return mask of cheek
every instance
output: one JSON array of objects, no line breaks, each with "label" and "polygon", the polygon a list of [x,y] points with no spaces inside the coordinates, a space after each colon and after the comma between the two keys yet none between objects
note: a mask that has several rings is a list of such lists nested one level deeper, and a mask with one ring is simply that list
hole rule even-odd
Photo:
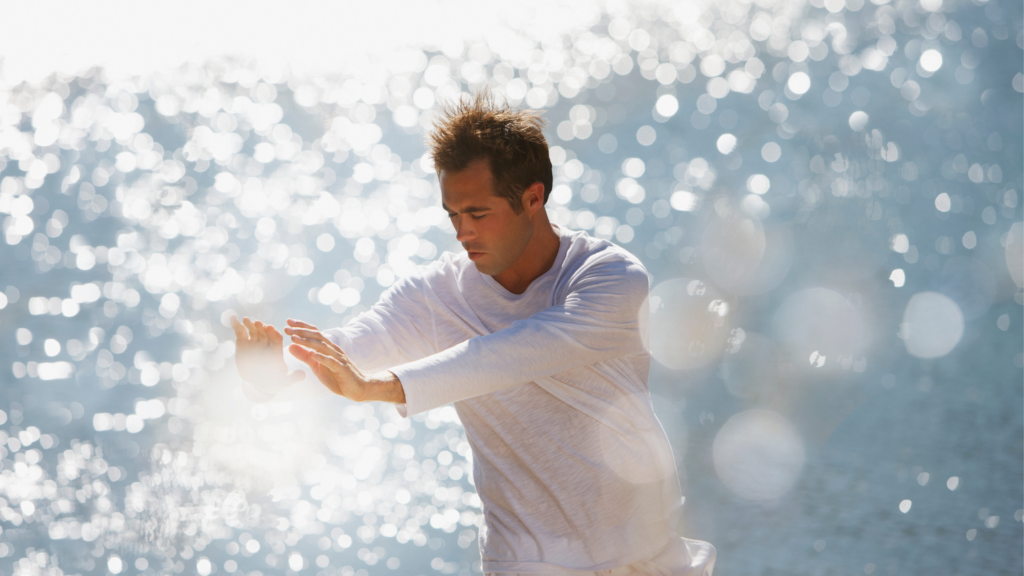
[{"label": "cheek", "polygon": [[504,252],[512,252],[517,253],[521,251],[529,241],[530,237],[530,226],[528,222],[524,222],[520,219],[510,218],[504,224],[500,233],[493,236],[493,242],[500,244]]}]

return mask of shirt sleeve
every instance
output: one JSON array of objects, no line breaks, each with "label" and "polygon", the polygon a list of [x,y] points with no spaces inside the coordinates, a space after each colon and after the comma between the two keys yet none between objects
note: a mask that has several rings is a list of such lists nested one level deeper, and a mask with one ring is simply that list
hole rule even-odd
[{"label": "shirt sleeve", "polygon": [[649,276],[640,263],[617,257],[581,269],[570,283],[564,301],[491,334],[476,337],[440,352],[390,369],[401,380],[406,398],[406,405],[398,410],[405,416],[553,375],[570,369],[645,352],[639,316],[649,294]]},{"label": "shirt sleeve", "polygon": [[426,356],[436,351],[433,327],[432,311],[423,304],[423,293],[414,280],[408,278],[400,281],[387,290],[370,310],[360,315],[344,327],[324,330],[324,334],[337,345],[363,373],[376,372]]}]

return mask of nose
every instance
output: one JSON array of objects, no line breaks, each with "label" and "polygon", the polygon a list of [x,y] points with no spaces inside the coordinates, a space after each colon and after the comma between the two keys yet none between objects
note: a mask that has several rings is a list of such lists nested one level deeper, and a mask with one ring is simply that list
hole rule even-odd
[{"label": "nose", "polygon": [[462,242],[471,239],[475,236],[475,230],[468,215],[460,214],[453,217],[453,222],[456,232],[456,240]]}]

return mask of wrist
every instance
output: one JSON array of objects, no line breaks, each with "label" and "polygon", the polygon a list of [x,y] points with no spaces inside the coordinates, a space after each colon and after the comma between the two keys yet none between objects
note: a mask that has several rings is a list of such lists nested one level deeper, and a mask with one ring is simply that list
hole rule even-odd
[{"label": "wrist", "polygon": [[379,401],[397,403],[405,403],[405,397],[404,392],[399,378],[389,371],[381,371],[368,376],[364,384],[362,397],[359,401],[363,402],[368,401]]}]

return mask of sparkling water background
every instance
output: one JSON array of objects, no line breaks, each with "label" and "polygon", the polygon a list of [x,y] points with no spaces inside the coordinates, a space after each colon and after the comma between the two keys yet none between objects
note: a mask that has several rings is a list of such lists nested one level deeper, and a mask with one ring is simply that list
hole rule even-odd
[{"label": "sparkling water background", "polygon": [[261,60],[225,57],[126,77],[98,68],[59,71],[26,83],[0,68],[0,441],[0,574],[479,574],[479,501],[470,482],[471,453],[451,406],[405,421],[388,405],[357,405],[336,399],[253,406],[240,394],[227,315],[236,311],[281,325],[288,316],[337,327],[372,304],[387,285],[446,250],[458,251],[422,141],[438,105],[486,85],[513,104],[545,109],[556,183],[547,207],[554,222],[615,241],[640,257],[651,273],[651,388],[657,412],[672,441],[686,497],[681,535],[711,541],[720,553],[716,574],[1019,573],[1022,567],[1024,452],[1022,274],[1022,9],[1018,2],[816,0],[790,3],[608,3],[549,14],[565,24],[556,32],[513,17],[480,40],[450,39],[344,62],[338,72],[305,72]]}]

